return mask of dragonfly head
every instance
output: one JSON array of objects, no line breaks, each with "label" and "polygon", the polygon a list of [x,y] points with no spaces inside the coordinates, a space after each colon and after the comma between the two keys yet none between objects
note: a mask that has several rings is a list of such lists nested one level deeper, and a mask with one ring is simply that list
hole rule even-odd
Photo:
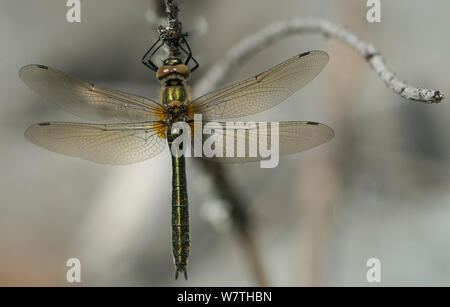
[{"label": "dragonfly head", "polygon": [[167,82],[172,81],[183,81],[189,78],[190,71],[189,67],[183,63],[180,59],[174,58],[169,58],[164,61],[162,66],[158,69],[156,73],[156,77],[161,81]]}]

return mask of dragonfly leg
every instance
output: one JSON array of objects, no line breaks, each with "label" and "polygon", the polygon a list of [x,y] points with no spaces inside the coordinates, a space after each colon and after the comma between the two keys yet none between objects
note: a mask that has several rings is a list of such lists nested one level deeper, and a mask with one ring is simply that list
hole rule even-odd
[{"label": "dragonfly leg", "polygon": [[[152,70],[156,72],[158,69],[158,67],[152,62],[152,58],[159,49],[164,45],[164,41],[162,42],[157,46],[157,45],[161,40],[161,38],[159,38],[144,55],[141,61],[145,66]],[[152,52],[151,55],[150,54],[149,56],[150,52]],[[153,49],[153,53],[152,51]]]},{"label": "dragonfly leg", "polygon": [[191,59],[195,62],[195,66],[191,69],[191,72],[195,71],[199,66],[199,64],[195,58],[193,57],[191,48],[190,47],[187,41],[183,35],[183,41],[186,46],[188,50],[186,50],[180,45],[180,49],[188,55],[187,59],[185,61],[185,65],[188,65]]}]

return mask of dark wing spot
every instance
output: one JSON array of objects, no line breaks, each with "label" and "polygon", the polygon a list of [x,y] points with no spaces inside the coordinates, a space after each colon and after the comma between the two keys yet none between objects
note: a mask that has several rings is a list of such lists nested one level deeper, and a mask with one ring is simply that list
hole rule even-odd
[{"label": "dark wing spot", "polygon": [[305,52],[301,54],[300,53],[299,58],[300,58],[308,55],[312,52]]},{"label": "dark wing spot", "polygon": [[37,65],[37,67],[42,68],[40,69],[48,70],[48,66],[41,65]]},{"label": "dark wing spot", "polygon": [[309,122],[311,121],[307,122],[307,125],[319,125],[319,123],[315,122]]},{"label": "dark wing spot", "polygon": [[42,126],[48,126],[51,124],[48,122],[43,122],[45,123],[40,123],[37,125]]}]

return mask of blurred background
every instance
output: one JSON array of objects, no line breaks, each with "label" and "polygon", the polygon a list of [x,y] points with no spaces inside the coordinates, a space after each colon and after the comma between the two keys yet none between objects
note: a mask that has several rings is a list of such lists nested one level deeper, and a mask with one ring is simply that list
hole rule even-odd
[{"label": "blurred background", "polygon": [[[311,286],[370,286],[366,279],[368,258],[378,258],[381,262],[381,286],[411,286],[450,285],[450,144],[448,134],[450,127],[450,110],[448,104],[430,105],[405,101],[388,89],[357,53],[343,43],[317,35],[290,36],[256,53],[225,80],[230,84],[259,73],[301,52],[322,48],[330,54],[330,62],[317,79],[279,106],[252,118],[256,120],[307,120],[325,123],[334,129],[336,136],[332,141],[313,150],[283,158],[276,169],[260,169],[259,164],[226,165],[222,168],[230,186],[226,192],[218,190],[209,170],[197,161],[188,161],[187,171],[190,202],[192,248],[188,269],[190,281],[175,281],[170,238],[171,163],[168,150],[153,159],[132,166],[116,167],[96,164],[46,151],[25,141],[23,133],[30,124],[45,121],[76,121],[80,120],[44,101],[23,84],[17,75],[20,67],[32,63],[45,64],[100,85],[154,98],[159,96],[159,85],[152,72],[139,63],[142,55],[157,38],[155,27],[163,21],[160,2],[155,0],[111,0],[81,1],[81,24],[66,22],[66,1],[50,0],[33,1],[1,0],[0,8],[0,125],[0,286],[66,286],[67,259],[78,257],[82,266],[81,285],[90,286]],[[202,67],[192,75],[190,83],[193,87],[211,65],[224,57],[231,46],[270,23],[295,17],[318,17],[344,25],[380,50],[389,66],[412,85],[439,89],[449,95],[450,42],[447,38],[449,1],[392,0],[382,2],[382,23],[369,24],[366,20],[366,1],[358,0],[185,0],[179,2],[184,30],[192,33],[189,42]],[[230,208],[233,197],[239,202],[238,215]]]}]

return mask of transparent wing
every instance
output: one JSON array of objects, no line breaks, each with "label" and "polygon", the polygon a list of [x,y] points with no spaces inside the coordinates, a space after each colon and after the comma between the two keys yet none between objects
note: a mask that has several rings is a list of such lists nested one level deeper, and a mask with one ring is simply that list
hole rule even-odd
[{"label": "transparent wing", "polygon": [[311,51],[292,58],[259,75],[221,90],[216,90],[197,99],[190,104],[194,112],[203,114],[203,120],[212,120],[233,118],[251,115],[267,110],[282,102],[298,90],[303,87],[317,76],[327,63],[329,58],[327,53],[320,51]]},{"label": "transparent wing", "polygon": [[43,123],[34,125],[28,128],[25,133],[25,138],[29,141],[48,150],[100,163],[119,165],[129,164],[139,162],[153,157],[162,152],[166,143],[164,136],[165,126],[160,123],[129,124],[105,125],[73,123],[52,122],[54,123]]},{"label": "transparent wing", "polygon": [[265,124],[261,123],[235,123],[226,130],[227,123],[217,123],[209,122],[203,126],[211,129],[209,134],[203,134],[203,145],[209,137],[214,149],[221,144],[223,149],[221,152],[222,157],[213,157],[210,159],[221,162],[238,163],[257,161],[266,159],[268,155],[262,155],[259,147],[263,140],[270,151],[273,147],[272,136],[277,135],[278,141],[279,155],[286,155],[301,152],[315,147],[327,142],[334,137],[334,133],[332,129],[325,125],[313,122],[280,122],[277,127],[270,123]]},{"label": "transparent wing", "polygon": [[71,113],[84,119],[106,123],[123,123],[159,120],[162,110],[162,106],[157,102],[137,96],[113,90],[105,89],[70,76],[64,73],[49,67],[40,65],[29,65],[22,68],[19,73],[20,78],[34,91],[39,95]]}]

